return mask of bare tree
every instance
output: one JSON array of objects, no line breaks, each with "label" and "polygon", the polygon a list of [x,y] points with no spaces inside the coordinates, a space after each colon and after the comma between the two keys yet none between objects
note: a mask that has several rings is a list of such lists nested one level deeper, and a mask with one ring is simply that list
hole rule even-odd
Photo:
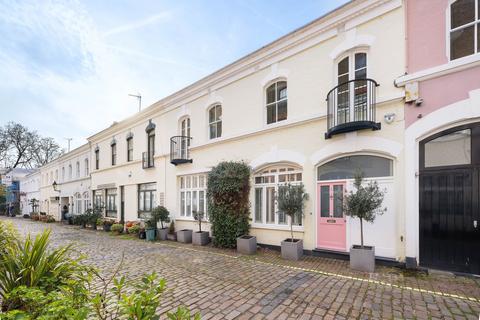
[{"label": "bare tree", "polygon": [[44,138],[38,135],[36,131],[31,131],[26,127],[19,123],[9,122],[2,128],[0,128],[0,162],[1,160],[6,168],[15,168],[19,167],[26,168],[34,168],[45,164],[59,156],[63,153],[63,151],[53,138]]},{"label": "bare tree", "polygon": [[34,146],[35,150],[32,150],[33,156],[34,161],[36,166],[42,166],[57,158],[63,154],[64,150],[58,145],[54,139],[50,137],[45,137],[47,138],[42,138],[37,141]]}]

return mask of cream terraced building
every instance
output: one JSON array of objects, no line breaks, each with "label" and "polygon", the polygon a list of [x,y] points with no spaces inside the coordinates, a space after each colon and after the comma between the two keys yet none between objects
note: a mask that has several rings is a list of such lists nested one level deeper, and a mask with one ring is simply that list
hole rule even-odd
[{"label": "cream terraced building", "polygon": [[[300,221],[293,221],[295,236],[304,240],[304,249],[330,253],[346,254],[352,244],[360,240],[358,222],[344,216],[335,195],[352,189],[353,174],[358,167],[368,179],[374,179],[387,191],[384,203],[387,212],[365,228],[366,245],[375,245],[377,257],[392,261],[401,261],[405,258],[404,159],[404,90],[394,86],[394,80],[405,73],[405,44],[404,11],[401,0],[358,0],[350,2],[185,88],[157,102],[133,116],[117,123],[89,137],[86,145],[71,158],[82,162],[85,154],[91,169],[80,189],[78,181],[68,194],[70,204],[74,193],[90,191],[91,202],[105,207],[105,216],[125,221],[142,219],[157,205],[166,205],[175,220],[177,229],[197,229],[191,213],[195,210],[204,210],[207,214],[206,185],[208,171],[222,160],[242,160],[251,166],[251,232],[260,244],[276,246],[289,235],[288,219],[276,209],[275,194],[279,186],[288,182],[303,183],[309,195],[304,216]],[[45,182],[42,186],[42,199],[50,199],[50,213],[55,205],[54,197],[63,204],[63,196],[52,190],[53,180],[60,181],[55,173],[56,161],[41,169]],[[61,191],[66,186],[67,181],[59,183]],[[70,153],[61,158],[70,160]]]},{"label": "cream terraced building", "polygon": [[62,213],[67,212],[77,214],[83,213],[87,209],[91,208],[90,169],[90,149],[89,144],[84,144],[44,166],[40,168],[40,211],[52,215],[58,220],[64,219]]}]

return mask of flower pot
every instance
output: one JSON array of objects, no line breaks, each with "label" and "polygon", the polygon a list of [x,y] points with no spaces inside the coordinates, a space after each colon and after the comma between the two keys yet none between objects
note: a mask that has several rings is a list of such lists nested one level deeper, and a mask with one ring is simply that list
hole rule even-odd
[{"label": "flower pot", "polygon": [[192,230],[188,229],[184,229],[177,232],[177,240],[178,242],[187,243],[191,243],[192,241]]},{"label": "flower pot", "polygon": [[168,230],[168,228],[161,228],[157,230],[157,239],[160,240],[167,240]]},{"label": "flower pot", "polygon": [[140,231],[139,231],[138,235],[139,239],[145,239],[146,237],[146,231],[142,230]]},{"label": "flower pot", "polygon": [[175,233],[171,234],[169,234],[171,233],[167,234],[167,239],[171,241],[176,241],[177,239],[177,237]]},{"label": "flower pot", "polygon": [[374,272],[375,268],[375,252],[373,246],[366,246],[362,247],[358,245],[353,245],[350,250],[350,268],[355,270],[367,272]]},{"label": "flower pot", "polygon": [[237,252],[244,254],[250,255],[255,254],[257,250],[257,245],[256,238],[255,236],[243,235],[245,236],[238,237],[237,240]]},{"label": "flower pot", "polygon": [[105,225],[103,225],[103,230],[106,232],[110,232],[111,230],[111,225],[107,224]]},{"label": "flower pot", "polygon": [[156,233],[156,229],[154,228],[149,228],[151,229],[147,229],[145,230],[146,236],[146,240],[149,241],[155,241]]},{"label": "flower pot", "polygon": [[281,242],[281,255],[283,259],[289,260],[293,260],[295,261],[300,260],[303,255],[303,241],[300,239],[291,239],[287,239]]},{"label": "flower pot", "polygon": [[209,232],[205,231],[196,231],[198,232],[194,232],[192,238],[192,242],[194,245],[198,245],[202,246],[207,245],[210,241],[209,236]]}]

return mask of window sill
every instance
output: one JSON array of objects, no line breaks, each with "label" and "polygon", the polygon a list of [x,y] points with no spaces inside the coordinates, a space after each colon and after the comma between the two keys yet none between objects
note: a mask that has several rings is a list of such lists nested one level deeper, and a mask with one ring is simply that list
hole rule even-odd
[{"label": "window sill", "polygon": [[[181,221],[194,222],[198,224],[198,221],[196,220],[192,217],[186,217],[183,216],[175,218],[175,220]],[[202,224],[206,223],[208,224],[211,223],[207,220],[202,220]]]},{"label": "window sill", "polygon": [[434,78],[474,67],[480,65],[480,53],[475,53],[475,54],[453,60],[451,60],[444,64],[422,70],[409,74],[397,78],[394,82],[396,86],[403,86],[407,83],[417,81],[422,81]]},{"label": "window sill", "polygon": [[[254,223],[251,225],[252,229],[262,229],[273,230],[286,231],[290,231],[290,226],[288,225],[280,225],[258,224]],[[296,232],[304,232],[304,226],[293,226],[293,231]]]}]

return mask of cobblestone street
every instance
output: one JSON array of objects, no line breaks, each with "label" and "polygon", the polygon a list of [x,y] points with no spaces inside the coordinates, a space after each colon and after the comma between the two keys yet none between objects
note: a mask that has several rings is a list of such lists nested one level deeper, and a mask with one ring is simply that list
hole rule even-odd
[{"label": "cobblestone street", "polygon": [[52,228],[52,242],[54,246],[63,245],[74,242],[79,250],[87,255],[87,262],[97,266],[104,274],[113,271],[125,255],[121,273],[131,277],[137,277],[149,272],[155,271],[167,280],[168,291],[162,300],[160,312],[164,313],[184,304],[195,312],[200,312],[203,319],[348,319],[354,318],[369,319],[479,319],[480,309],[480,279],[440,274],[408,273],[396,268],[378,267],[375,274],[354,273],[348,269],[348,262],[308,256],[298,263],[282,261],[278,253],[270,250],[263,250],[255,257],[241,256],[230,250],[222,250],[210,247],[202,248],[171,242],[148,243],[123,236],[114,236],[101,231],[84,230],[76,227],[35,222],[21,218],[7,219],[13,222],[22,234],[30,233],[37,234],[46,228]]}]

